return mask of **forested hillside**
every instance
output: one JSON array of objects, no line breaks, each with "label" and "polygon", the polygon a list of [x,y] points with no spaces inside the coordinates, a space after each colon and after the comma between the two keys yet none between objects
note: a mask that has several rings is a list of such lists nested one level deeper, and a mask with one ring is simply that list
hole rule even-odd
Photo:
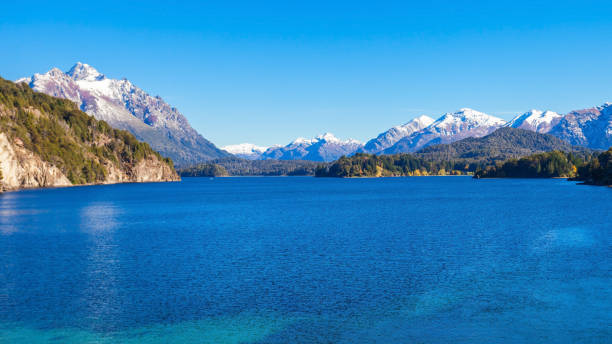
[{"label": "forested hillside", "polygon": [[207,163],[179,170],[179,173],[183,176],[222,176],[226,175],[235,176],[298,176],[313,175],[317,167],[327,165],[326,163],[300,160],[250,160],[239,158],[224,158],[212,160]]},{"label": "forested hillside", "polygon": [[479,170],[474,174],[474,178],[548,178],[561,177],[570,178],[576,176],[577,169],[586,163],[583,159],[571,153],[567,153],[559,151],[536,154],[518,159],[511,159],[505,162]]},{"label": "forested hillside", "polygon": [[215,177],[230,176],[226,169],[222,166],[217,164],[211,163],[203,163],[187,168],[179,169],[178,172],[182,177]]},{"label": "forested hillside", "polygon": [[320,177],[373,177],[396,176],[415,176],[438,175],[457,175],[466,174],[477,169],[478,165],[473,163],[471,164],[465,161],[432,161],[410,154],[380,155],[358,153],[350,157],[342,157],[333,163],[327,166],[321,166],[315,171],[315,176]]},{"label": "forested hillside", "polygon": [[[26,84],[16,84],[0,78],[0,132],[3,136],[0,167],[3,173],[5,187],[9,188],[51,186],[45,175],[45,170],[57,169],[56,177],[62,180],[68,180],[70,184],[105,183],[132,181],[145,181],[174,180],[178,179],[171,160],[163,158],[147,144],[139,141],[131,134],[126,131],[114,129],[103,121],[99,121],[79,110],[74,103],[33,91]],[[37,166],[37,172],[32,172],[32,166]],[[34,159],[41,162],[33,164]]]},{"label": "forested hillside", "polygon": [[575,180],[583,181],[588,184],[599,185],[607,185],[612,186],[612,147],[607,151],[602,153],[593,159],[589,163],[578,168],[578,173]]},{"label": "forested hillside", "polygon": [[592,151],[587,148],[572,145],[551,135],[538,133],[528,130],[505,127],[501,128],[490,134],[481,138],[468,138],[449,144],[441,144],[427,147],[417,152],[415,155],[428,160],[434,160],[438,161],[447,160],[464,160],[472,162],[478,162],[481,164],[491,164],[513,158],[518,158],[538,153],[548,152],[556,150],[560,151],[571,152],[575,155],[584,157],[590,155]]}]

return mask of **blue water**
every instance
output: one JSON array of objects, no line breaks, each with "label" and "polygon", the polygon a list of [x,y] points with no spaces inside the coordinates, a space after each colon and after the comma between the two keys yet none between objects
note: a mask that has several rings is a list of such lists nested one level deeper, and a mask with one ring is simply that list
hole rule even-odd
[{"label": "blue water", "polygon": [[465,177],[433,177],[358,179],[288,178],[187,178],[181,183],[132,184],[24,191],[0,194],[0,343],[534,343],[611,343],[612,335],[612,188],[581,186],[562,180],[475,180]]}]

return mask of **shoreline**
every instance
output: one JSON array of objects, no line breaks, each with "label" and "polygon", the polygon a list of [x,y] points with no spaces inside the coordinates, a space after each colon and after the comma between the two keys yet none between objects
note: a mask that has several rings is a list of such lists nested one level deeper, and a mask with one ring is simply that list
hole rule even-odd
[{"label": "shoreline", "polygon": [[183,180],[179,179],[180,180],[172,180],[150,181],[140,181],[142,182],[134,181],[119,182],[107,183],[93,183],[70,185],[44,186],[38,187],[28,187],[12,189],[4,189],[0,190],[0,195],[4,193],[9,193],[24,191],[39,190],[56,189],[60,189],[78,187],[101,186],[123,184],[134,184],[157,183],[167,183],[180,182]]}]

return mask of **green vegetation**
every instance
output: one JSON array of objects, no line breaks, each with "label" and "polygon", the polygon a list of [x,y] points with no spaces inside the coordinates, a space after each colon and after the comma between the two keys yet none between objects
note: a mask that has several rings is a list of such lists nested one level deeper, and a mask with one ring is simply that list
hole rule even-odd
[{"label": "green vegetation", "polygon": [[474,174],[474,178],[547,178],[562,177],[568,178],[576,176],[577,168],[585,164],[584,160],[571,153],[566,153],[559,151],[536,154],[518,159],[511,159],[505,162],[479,170]]},{"label": "green vegetation", "polygon": [[[229,175],[234,176],[299,176],[314,175],[315,169],[320,165],[326,165],[323,163],[310,161],[296,160],[249,160],[233,157],[229,158],[222,158],[209,161],[209,164],[214,164],[224,168]],[[196,167],[179,170],[180,174],[186,176],[208,176],[206,167],[199,173],[197,165]]]},{"label": "green vegetation", "polygon": [[575,155],[585,158],[592,154],[591,150],[584,147],[574,146],[551,135],[543,134],[521,129],[511,128],[501,128],[483,138],[468,138],[449,144],[440,144],[427,147],[415,153],[416,156],[433,161],[447,161],[460,160],[472,163],[477,163],[482,166],[492,165],[510,159],[516,159],[538,153],[557,151],[571,152]]},{"label": "green vegetation", "polygon": [[588,163],[578,168],[578,172],[575,180],[583,181],[587,184],[600,185],[607,185],[612,186],[612,147],[607,151],[602,153],[593,159]]},{"label": "green vegetation", "polygon": [[105,121],[99,121],[79,110],[75,104],[67,100],[52,97],[32,90],[26,84],[17,84],[0,78],[0,131],[6,134],[13,141],[18,138],[24,147],[38,155],[45,161],[57,166],[73,184],[103,182],[109,173],[107,166],[110,162],[123,170],[127,170],[145,157],[154,156],[172,166],[172,160],[164,159],[147,144],[139,141],[129,132],[112,128]]},{"label": "green vegetation", "polygon": [[349,157],[344,156],[327,166],[321,166],[315,171],[315,176],[320,177],[371,177],[394,176],[416,176],[439,175],[457,175],[468,174],[476,169],[479,165],[467,163],[464,161],[429,161],[411,154],[381,155],[359,153]]},{"label": "green vegetation", "polygon": [[230,176],[226,169],[222,166],[217,164],[211,163],[203,163],[189,168],[179,169],[179,174],[183,177],[213,177]]},{"label": "green vegetation", "polygon": [[[415,153],[410,154],[380,155],[357,154],[351,157],[343,157],[330,165],[320,167],[316,172],[317,177],[361,177],[394,176],[451,175],[474,174],[480,178],[497,177],[573,177],[576,173],[576,168],[591,159],[592,151],[587,148],[573,146],[555,137],[515,128],[502,128],[482,138],[468,138],[449,144],[441,144],[427,147]],[[561,153],[561,149],[572,153]]]}]

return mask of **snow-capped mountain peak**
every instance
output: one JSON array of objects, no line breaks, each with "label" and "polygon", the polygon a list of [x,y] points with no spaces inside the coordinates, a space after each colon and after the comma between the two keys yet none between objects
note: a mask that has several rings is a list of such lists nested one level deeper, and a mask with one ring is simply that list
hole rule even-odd
[{"label": "snow-capped mountain peak", "polygon": [[458,111],[444,114],[430,125],[403,138],[382,152],[386,154],[393,154],[405,152],[414,152],[426,146],[439,143],[450,143],[468,137],[482,137],[492,132],[505,124],[505,120],[468,108],[461,108]]},{"label": "snow-capped mountain peak", "polygon": [[465,122],[473,124],[482,125],[496,125],[500,126],[506,123],[503,119],[498,118],[470,108],[463,108],[453,113],[446,113],[431,125],[435,126],[439,126],[444,124]]},{"label": "snow-capped mountain peak", "polygon": [[256,144],[246,143],[240,143],[242,144],[231,145],[225,146],[221,148],[233,154],[240,153],[258,152],[260,153],[265,151],[268,147],[260,146],[254,145]]},{"label": "snow-capped mountain peak", "polygon": [[377,153],[391,146],[400,140],[431,125],[434,121],[434,119],[425,115],[421,115],[402,125],[395,126],[380,134],[375,138],[368,141],[360,151],[368,153]]},{"label": "snow-capped mountain peak", "polygon": [[576,145],[581,145],[596,149],[606,149],[612,146],[612,103],[608,102],[600,106],[584,109],[571,111],[558,120],[549,132],[551,134]]},{"label": "snow-capped mountain peak", "polygon": [[331,133],[324,133],[324,134],[316,136],[315,139],[320,141],[333,142],[340,142],[340,140]]},{"label": "snow-capped mountain peak", "polygon": [[458,134],[461,132],[468,132],[474,129],[483,128],[497,128],[502,126],[507,123],[502,119],[468,108],[463,108],[455,112],[444,114],[429,127],[431,132],[436,132],[444,136],[453,136]]},{"label": "snow-capped mountain peak", "polygon": [[554,125],[558,123],[563,116],[557,113],[548,110],[542,111],[535,109],[533,109],[525,113],[517,116],[505,125],[507,126],[517,128],[525,129],[541,133],[546,133],[550,131]]},{"label": "snow-capped mountain peak", "polygon": [[298,137],[289,144],[292,145],[308,145],[312,144],[313,140],[302,137]]},{"label": "snow-capped mountain peak", "polygon": [[212,158],[227,156],[228,154],[220,150],[195,131],[189,124],[186,118],[175,108],[164,102],[161,98],[152,96],[125,79],[120,80],[107,78],[93,67],[87,64],[78,62],[66,73],[54,68],[43,74],[36,73],[32,77],[19,79],[18,82],[26,82],[33,90],[57,97],[67,99],[74,102],[80,109],[97,118],[105,121],[115,128],[128,130],[139,139],[147,142],[155,149],[164,155],[172,158],[177,165],[184,165],[199,162]]},{"label": "snow-capped mountain peak", "polygon": [[[60,77],[64,75],[64,74],[59,68],[55,67],[54,67],[46,73],[48,76],[55,77]],[[36,74],[39,75],[41,74]]]},{"label": "snow-capped mountain peak", "polygon": [[417,117],[411,121],[405,124],[404,126],[413,123],[418,123],[425,127],[430,125],[435,121],[434,119],[430,117],[425,115],[420,115],[422,116]]},{"label": "snow-capped mountain peak", "polygon": [[424,115],[415,118],[410,121],[403,124],[404,125],[399,125],[392,128],[399,132],[400,132],[406,136],[416,131],[421,130],[427,127],[432,124],[435,120],[431,117]]},{"label": "snow-capped mountain peak", "polygon": [[256,159],[270,147],[258,146],[254,144],[248,143],[242,143],[240,144],[230,145],[222,147],[222,149],[232,154],[242,158],[249,159]]},{"label": "snow-capped mountain peak", "polygon": [[267,149],[259,158],[264,159],[295,160],[301,159],[305,160],[324,161],[332,161],[343,155],[348,155],[354,152],[363,146],[359,141],[353,139],[343,140],[339,139],[330,133],[326,133],[310,139],[302,138],[298,138],[285,146],[274,146]]},{"label": "snow-capped mountain peak", "polygon": [[342,140],[336,137],[334,134],[328,132],[323,134],[318,135],[311,139],[306,138],[302,137],[299,137],[292,141],[289,145],[311,145],[319,143],[348,144],[362,144],[358,141],[350,138],[346,140]]},{"label": "snow-capped mountain peak", "polygon": [[105,76],[99,72],[94,68],[90,65],[79,62],[77,62],[66,74],[70,76],[73,80],[77,81],[81,80],[92,81],[96,81],[101,80],[105,78]]}]

